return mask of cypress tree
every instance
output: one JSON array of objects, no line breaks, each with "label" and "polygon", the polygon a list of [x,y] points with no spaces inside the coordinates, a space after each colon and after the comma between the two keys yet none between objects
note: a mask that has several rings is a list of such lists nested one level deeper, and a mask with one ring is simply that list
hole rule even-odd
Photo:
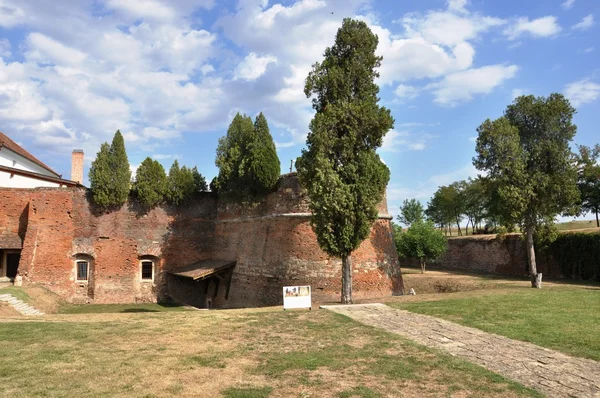
[{"label": "cypress tree", "polygon": [[376,153],[387,131],[393,127],[394,121],[389,110],[378,105],[379,88],[375,82],[382,57],[375,55],[378,39],[364,22],[346,18],[337,33],[334,45],[326,49],[324,62],[315,64],[306,81],[305,92],[307,97],[313,97],[313,107],[316,113],[310,125],[306,148],[296,162],[300,182],[307,189],[312,213],[311,224],[320,246],[325,252],[342,260],[342,303],[352,303],[352,271],[351,254],[369,234],[372,224],[378,218],[377,205],[382,199],[389,177],[389,170]]},{"label": "cypress tree", "polygon": [[167,179],[167,198],[170,203],[178,205],[188,201],[193,195],[196,190],[196,185],[192,169],[189,169],[185,166],[180,168],[177,160],[175,160],[169,171]]},{"label": "cypress tree", "polygon": [[111,206],[119,207],[127,201],[131,186],[131,172],[125,148],[124,140],[121,133],[118,129],[113,138],[109,153],[110,165],[112,176],[110,187],[111,202]]},{"label": "cypress tree", "polygon": [[110,148],[109,144],[105,142],[101,146],[96,158],[92,163],[89,173],[90,186],[92,194],[92,199],[94,203],[103,208],[108,208],[111,204],[111,198],[110,189],[112,174],[110,167]]},{"label": "cypress tree", "polygon": [[264,194],[272,191],[278,181],[280,170],[280,164],[272,137],[270,134],[267,120],[261,112],[253,125],[250,117],[238,113],[231,122],[226,136],[221,138],[217,150],[216,164],[219,169],[219,174],[216,179],[214,186],[219,192],[248,199],[260,194]]},{"label": "cypress tree", "polygon": [[206,191],[209,189],[208,188],[205,177],[200,173],[199,172],[196,166],[194,166],[191,170],[194,179],[195,191],[198,192]]},{"label": "cypress tree", "polygon": [[273,190],[280,176],[280,163],[274,142],[269,130],[269,126],[265,117],[262,112],[255,118],[254,129],[254,135],[249,147],[249,161],[247,162],[249,170],[253,193],[267,193]]},{"label": "cypress tree", "polygon": [[164,200],[167,186],[167,177],[163,166],[157,161],[147,157],[140,165],[137,170],[135,182],[133,188],[140,204],[145,209],[150,209],[152,208]]}]

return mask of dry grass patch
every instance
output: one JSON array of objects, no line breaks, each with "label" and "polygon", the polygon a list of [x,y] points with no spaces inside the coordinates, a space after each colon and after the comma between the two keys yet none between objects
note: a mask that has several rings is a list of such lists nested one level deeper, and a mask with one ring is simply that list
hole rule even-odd
[{"label": "dry grass patch", "polygon": [[375,397],[456,395],[461,396],[529,396],[535,393],[478,367],[411,343],[394,335],[368,327],[327,311],[283,311],[277,309],[169,313],[58,315],[46,317],[44,321],[0,322],[0,396],[118,396],[284,397]]}]

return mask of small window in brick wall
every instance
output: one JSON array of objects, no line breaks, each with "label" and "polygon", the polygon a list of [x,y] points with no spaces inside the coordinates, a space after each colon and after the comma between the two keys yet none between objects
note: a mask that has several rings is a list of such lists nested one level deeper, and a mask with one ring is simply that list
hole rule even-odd
[{"label": "small window in brick wall", "polygon": [[144,281],[153,281],[154,262],[149,260],[145,260],[141,262],[141,279]]},{"label": "small window in brick wall", "polygon": [[77,281],[87,281],[88,279],[89,269],[89,265],[88,261],[78,261],[76,262],[77,270]]}]

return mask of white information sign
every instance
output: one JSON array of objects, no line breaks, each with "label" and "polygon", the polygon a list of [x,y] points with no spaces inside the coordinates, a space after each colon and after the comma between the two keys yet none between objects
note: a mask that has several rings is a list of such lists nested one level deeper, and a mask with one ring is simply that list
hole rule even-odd
[{"label": "white information sign", "polygon": [[284,309],[301,308],[308,308],[312,309],[311,296],[311,286],[283,286],[283,297]]}]

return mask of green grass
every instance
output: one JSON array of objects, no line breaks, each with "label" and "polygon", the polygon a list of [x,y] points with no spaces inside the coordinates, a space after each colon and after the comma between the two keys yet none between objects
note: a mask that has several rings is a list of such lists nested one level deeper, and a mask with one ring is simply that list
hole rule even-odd
[{"label": "green grass", "polygon": [[14,297],[18,299],[27,303],[30,303],[30,296],[22,289],[23,288],[10,286],[0,289],[0,294],[10,294]]},{"label": "green grass", "polygon": [[186,311],[190,310],[184,306],[178,305],[147,303],[142,303],[140,304],[68,304],[64,305],[59,309],[59,313],[64,314],[80,314],[125,313],[137,313],[160,312]]},{"label": "green grass", "polygon": [[252,388],[238,388],[230,387],[222,392],[225,398],[268,398],[272,391],[272,387]]},{"label": "green grass", "polygon": [[308,396],[356,397],[446,395],[511,397],[540,395],[534,391],[470,363],[413,343],[398,336],[360,324],[346,317],[326,311],[288,312],[269,310],[224,311],[114,314],[51,316],[35,322],[0,322],[0,396],[193,396],[199,391],[206,395],[232,397],[298,396],[301,391]]},{"label": "green grass", "polygon": [[389,305],[398,308],[442,318],[468,326],[491,332],[515,339],[529,342],[577,356],[600,360],[600,334],[598,330],[600,323],[600,289],[595,287],[548,287],[540,290],[534,289],[512,290],[508,292],[492,295],[455,299],[443,297],[438,301],[414,303],[395,303]]}]

